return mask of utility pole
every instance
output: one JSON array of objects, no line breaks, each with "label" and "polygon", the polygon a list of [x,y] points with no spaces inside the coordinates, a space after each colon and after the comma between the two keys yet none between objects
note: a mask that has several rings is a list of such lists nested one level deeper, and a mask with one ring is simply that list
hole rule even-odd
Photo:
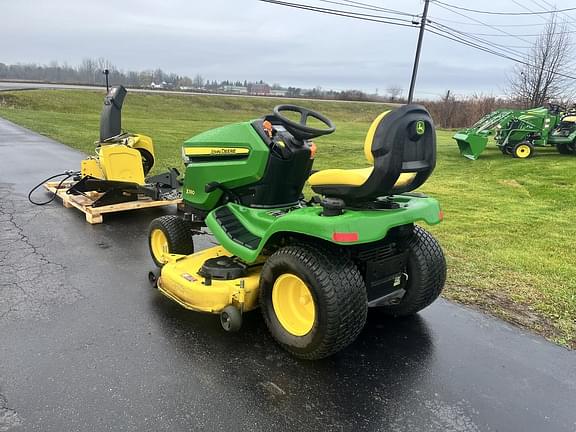
[{"label": "utility pole", "polygon": [[423,37],[427,20],[428,8],[430,0],[424,0],[424,8],[420,24],[420,28],[415,57],[410,86],[408,99],[408,103],[412,103],[417,75],[419,63],[422,44]]}]

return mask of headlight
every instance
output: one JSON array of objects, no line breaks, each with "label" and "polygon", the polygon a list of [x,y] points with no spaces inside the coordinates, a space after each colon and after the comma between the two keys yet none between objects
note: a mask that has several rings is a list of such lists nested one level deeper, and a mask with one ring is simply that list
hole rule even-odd
[{"label": "headlight", "polygon": [[190,163],[189,157],[188,157],[185,152],[185,148],[183,145],[181,148],[181,152],[183,163],[186,165]]}]

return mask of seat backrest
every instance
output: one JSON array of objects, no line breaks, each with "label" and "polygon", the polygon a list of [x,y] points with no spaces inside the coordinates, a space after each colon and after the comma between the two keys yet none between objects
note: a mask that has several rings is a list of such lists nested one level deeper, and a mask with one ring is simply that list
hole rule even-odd
[{"label": "seat backrest", "polygon": [[398,194],[414,190],[423,184],[433,172],[436,162],[436,139],[435,128],[431,116],[423,106],[412,104],[393,110],[387,111],[376,118],[369,129],[365,142],[364,150],[367,160],[373,164],[374,168],[366,183],[356,190],[355,194],[357,199],[368,199],[386,195]]}]

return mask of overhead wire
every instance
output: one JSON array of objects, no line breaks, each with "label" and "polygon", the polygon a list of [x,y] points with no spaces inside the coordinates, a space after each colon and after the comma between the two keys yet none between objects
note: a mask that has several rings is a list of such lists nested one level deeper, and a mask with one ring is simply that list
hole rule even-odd
[{"label": "overhead wire", "polygon": [[[459,15],[475,22],[481,24],[485,25],[487,27],[492,28],[498,31],[503,34],[533,45],[533,42],[523,38],[523,37],[510,33],[499,28],[493,25],[486,23],[475,18],[471,17],[456,10],[454,10],[449,7],[444,6],[445,3],[437,0],[434,3],[434,4],[455,14]],[[564,75],[568,76],[565,69],[569,69],[571,72],[571,66],[563,66],[561,73]],[[548,19],[541,17],[540,18],[546,21],[543,25],[547,25]],[[521,57],[526,57],[526,54],[516,53]],[[530,11],[530,10],[523,6],[524,5],[518,4],[523,8]],[[529,66],[531,65],[527,62],[523,62]],[[516,0],[511,0],[517,4]]]},{"label": "overhead wire", "polygon": [[377,22],[392,25],[415,28],[411,20],[399,18],[377,15],[360,13],[328,8],[323,8],[309,5],[278,0],[256,0],[260,2],[278,5],[293,8],[311,11],[324,14],[340,16],[367,21]]},{"label": "overhead wire", "polygon": [[[434,23],[438,25],[427,28],[427,31],[433,34],[493,55],[513,61],[517,63],[532,66],[530,63],[518,57],[523,57],[523,54],[515,50],[511,47],[495,43],[438,23]],[[415,28],[413,21],[385,16],[371,14],[367,14],[328,8],[323,8],[306,4],[296,3],[279,0],[257,0],[261,2],[320,13],[351,18],[360,20],[394,25]],[[492,28],[528,43],[530,42],[503,31],[491,25],[467,16],[456,11],[450,11],[487,26]],[[557,75],[576,80],[576,76],[569,75],[563,72],[543,69]],[[392,19],[396,21],[388,21]]]},{"label": "overhead wire", "polygon": [[368,8],[376,10],[383,12],[393,13],[408,16],[413,16],[413,14],[407,12],[395,10],[393,9],[385,8],[373,4],[361,2],[353,0],[341,0],[351,5],[356,5],[362,7]]},{"label": "overhead wire", "polygon": [[487,27],[491,28],[502,33],[520,40],[527,43],[533,43],[528,40],[521,37],[516,36],[513,34],[505,31],[493,25],[484,22],[475,18],[467,16],[467,15],[452,9],[441,4],[436,1],[434,3],[442,8],[447,10],[453,13],[461,16],[480,24],[482,24]]},{"label": "overhead wire", "polygon": [[[493,50],[468,41],[465,41],[456,37],[447,35],[444,33],[438,32],[435,30],[428,29],[427,31],[431,33],[458,43],[466,45],[471,47],[494,55],[500,57],[513,61],[517,63],[529,66],[534,66],[526,61],[516,58],[515,58],[510,55]],[[561,72],[555,71],[548,69],[541,69],[544,71],[552,73],[563,77],[572,79],[576,80],[576,76],[566,74]]]},{"label": "overhead wire", "polygon": [[[484,27],[487,25],[483,23],[466,22],[457,20],[455,20],[444,18],[439,18],[435,17],[434,20],[441,21],[450,23],[471,26],[480,27]],[[499,27],[533,27],[546,25],[543,23],[532,23],[530,24],[498,24]]]},{"label": "overhead wire", "polygon": [[507,51],[515,55],[523,56],[524,53],[516,49],[527,49],[529,46],[516,46],[506,45],[498,43],[482,38],[477,35],[473,33],[465,32],[443,24],[432,21],[428,23],[435,28],[440,31],[445,31],[453,34],[456,33],[460,37],[464,37],[472,40],[475,42],[486,45],[492,48],[499,48],[503,50]]},{"label": "overhead wire", "polygon": [[562,9],[560,10],[528,11],[530,12],[499,12],[482,10],[467,8],[447,3],[440,0],[435,0],[434,3],[439,5],[443,5],[452,8],[469,12],[480,14],[495,15],[516,16],[531,15],[535,15],[552,14],[558,12],[564,12],[569,11],[576,10],[576,7]]},{"label": "overhead wire", "polygon": [[[576,19],[575,18],[564,11],[558,11],[560,14],[568,18],[569,24],[572,28],[576,28],[573,23],[576,23]],[[546,0],[540,0],[544,3],[549,7],[555,8],[555,6]],[[532,2],[538,5],[540,3],[537,3],[533,0],[532,1]],[[544,7],[540,5],[539,7],[546,8]]]}]

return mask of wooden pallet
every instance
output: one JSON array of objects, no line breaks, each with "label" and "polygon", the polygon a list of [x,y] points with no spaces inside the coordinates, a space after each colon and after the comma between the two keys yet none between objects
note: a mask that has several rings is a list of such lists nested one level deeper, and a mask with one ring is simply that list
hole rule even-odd
[{"label": "wooden pallet", "polygon": [[96,192],[87,192],[86,196],[80,195],[71,195],[66,193],[67,189],[74,183],[65,181],[58,190],[59,182],[48,182],[43,185],[46,190],[57,195],[62,201],[64,207],[67,208],[75,207],[84,213],[86,217],[86,221],[91,224],[103,223],[103,214],[108,213],[114,213],[124,211],[147,208],[159,207],[173,205],[182,206],[182,199],[166,200],[153,200],[147,197],[143,197],[137,201],[126,202],[98,207],[92,207],[92,203],[102,195],[102,193]]}]

